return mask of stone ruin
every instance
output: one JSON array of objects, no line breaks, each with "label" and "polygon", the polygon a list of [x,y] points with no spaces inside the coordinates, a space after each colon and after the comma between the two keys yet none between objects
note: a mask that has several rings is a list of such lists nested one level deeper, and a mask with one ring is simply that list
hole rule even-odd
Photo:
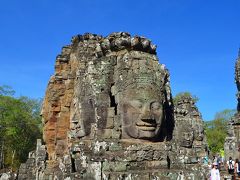
[{"label": "stone ruin", "polygon": [[205,156],[206,142],[203,132],[203,124],[201,116],[192,99],[183,96],[174,106],[172,99],[168,71],[163,64],[159,64],[159,60],[156,55],[156,45],[144,37],[136,36],[132,37],[126,32],[113,33],[106,37],[88,33],[81,35],[73,36],[71,45],[62,48],[62,53],[56,57],[55,74],[50,78],[42,108],[42,117],[44,126],[43,135],[44,145],[38,140],[36,151],[30,154],[26,163],[22,164],[19,170],[18,179],[37,179],[41,180],[62,179],[94,179],[111,180],[120,179],[124,180],[137,179],[141,180],[160,179],[205,179],[208,171],[201,162],[201,158]]},{"label": "stone ruin", "polygon": [[231,157],[235,160],[236,158],[240,159],[240,118],[240,48],[239,51],[238,57],[236,61],[235,68],[235,80],[237,87],[238,92],[237,95],[237,100],[238,102],[237,107],[237,111],[234,116],[233,116],[229,122],[228,127],[228,136],[226,137],[224,146],[225,158],[227,160]]},{"label": "stone ruin", "polygon": [[172,141],[176,143],[178,146],[177,145],[178,150],[178,154],[175,156],[182,160],[186,166],[190,166],[194,165],[194,164],[202,161],[201,157],[205,157],[208,153],[208,147],[205,135],[204,136],[203,122],[202,117],[195,104],[195,101],[191,96],[185,95],[178,97],[180,98],[176,100],[174,110],[175,127],[173,140]]}]

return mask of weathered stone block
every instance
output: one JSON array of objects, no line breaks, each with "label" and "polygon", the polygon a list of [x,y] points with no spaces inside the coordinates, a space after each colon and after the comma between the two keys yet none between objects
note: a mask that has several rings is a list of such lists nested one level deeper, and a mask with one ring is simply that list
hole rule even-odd
[{"label": "weathered stone block", "polygon": [[121,143],[117,142],[111,142],[109,145],[109,151],[117,151],[122,150],[122,148]]},{"label": "weathered stone block", "polygon": [[147,161],[146,166],[147,166],[146,169],[150,169],[148,168],[155,169],[167,169],[168,168],[168,164],[167,160],[164,160],[160,161]]},{"label": "weathered stone block", "polygon": [[137,161],[149,160],[153,160],[153,152],[154,154],[153,150],[143,151],[144,150],[141,150],[137,151]]},{"label": "weathered stone block", "polygon": [[136,173],[128,172],[130,173],[116,173],[112,174],[114,173],[108,175],[109,180],[124,179],[129,180],[127,179],[134,180],[150,180],[149,177],[149,173],[144,173],[140,172]]},{"label": "weathered stone block", "polygon": [[97,130],[97,136],[102,137],[104,139],[110,139],[112,136],[112,129],[100,129],[102,130]]},{"label": "weathered stone block", "polygon": [[110,118],[114,118],[115,114],[115,108],[113,106],[112,108],[108,108],[107,113],[107,117]]},{"label": "weathered stone block", "polygon": [[137,161],[138,159],[137,151],[126,151],[125,149],[124,154],[123,161]]},{"label": "weathered stone block", "polygon": [[102,170],[104,171],[111,172],[119,172],[126,171],[127,169],[127,167],[128,163],[126,162],[103,162]]},{"label": "weathered stone block", "polygon": [[112,117],[108,117],[107,119],[106,128],[108,129],[112,129],[114,126],[114,118]]},{"label": "weathered stone block", "polygon": [[121,131],[114,129],[112,129],[112,138],[115,139],[120,139],[121,135]]}]

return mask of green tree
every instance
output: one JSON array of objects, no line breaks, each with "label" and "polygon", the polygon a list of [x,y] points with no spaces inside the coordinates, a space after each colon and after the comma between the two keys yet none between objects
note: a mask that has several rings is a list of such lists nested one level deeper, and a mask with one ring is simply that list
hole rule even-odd
[{"label": "green tree", "polygon": [[13,96],[15,92],[10,86],[2,85],[4,86],[0,86],[0,95],[11,96]]},{"label": "green tree", "polygon": [[219,153],[224,147],[224,142],[227,135],[227,128],[228,122],[235,113],[237,111],[233,110],[227,109],[220,112],[216,113],[214,120],[205,122],[205,131],[207,138],[208,145],[210,150],[214,153]]},{"label": "green tree", "polygon": [[178,101],[184,97],[188,97],[192,99],[195,103],[199,101],[199,98],[197,96],[193,95],[189,92],[181,92],[177,94],[176,95],[173,99],[174,104]]},{"label": "green tree", "polygon": [[36,140],[37,138],[41,138],[41,129],[40,108],[41,100],[31,99],[27,97],[22,97],[16,98],[12,96],[14,91],[9,88],[2,86],[0,89],[0,129],[1,163],[2,167],[15,169],[21,164],[19,163],[26,161],[28,154],[28,152],[34,149]]}]

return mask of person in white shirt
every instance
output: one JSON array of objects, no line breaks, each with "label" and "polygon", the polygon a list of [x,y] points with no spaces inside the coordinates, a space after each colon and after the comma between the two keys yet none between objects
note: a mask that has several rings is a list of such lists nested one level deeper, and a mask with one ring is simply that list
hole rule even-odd
[{"label": "person in white shirt", "polygon": [[214,180],[220,180],[220,173],[218,167],[218,165],[215,161],[213,164],[213,168],[211,170],[211,178],[209,179]]}]

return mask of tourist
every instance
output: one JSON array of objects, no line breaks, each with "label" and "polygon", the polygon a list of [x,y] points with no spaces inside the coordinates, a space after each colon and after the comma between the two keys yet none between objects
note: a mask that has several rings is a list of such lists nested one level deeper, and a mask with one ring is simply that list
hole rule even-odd
[{"label": "tourist", "polygon": [[240,161],[237,159],[236,158],[234,168],[235,176],[239,178],[240,176]]},{"label": "tourist", "polygon": [[221,165],[222,163],[220,154],[217,154],[217,159],[216,157],[218,166],[219,171],[221,171]]},{"label": "tourist", "polygon": [[216,162],[217,161],[215,155],[213,155],[212,160],[212,162]]},{"label": "tourist", "polygon": [[220,173],[218,167],[218,165],[215,161],[213,164],[212,170],[211,168],[211,172],[210,175],[211,173],[210,178],[212,180],[220,180]]},{"label": "tourist", "polygon": [[232,159],[232,157],[229,157],[229,159],[226,164],[226,169],[227,169],[229,174],[233,175],[234,173],[234,165],[235,163]]},{"label": "tourist", "polygon": [[207,154],[204,158],[203,156],[203,164],[208,165],[209,160]]},{"label": "tourist", "polygon": [[210,174],[211,174],[211,170],[213,167],[212,163],[209,161],[208,164],[208,169]]}]

